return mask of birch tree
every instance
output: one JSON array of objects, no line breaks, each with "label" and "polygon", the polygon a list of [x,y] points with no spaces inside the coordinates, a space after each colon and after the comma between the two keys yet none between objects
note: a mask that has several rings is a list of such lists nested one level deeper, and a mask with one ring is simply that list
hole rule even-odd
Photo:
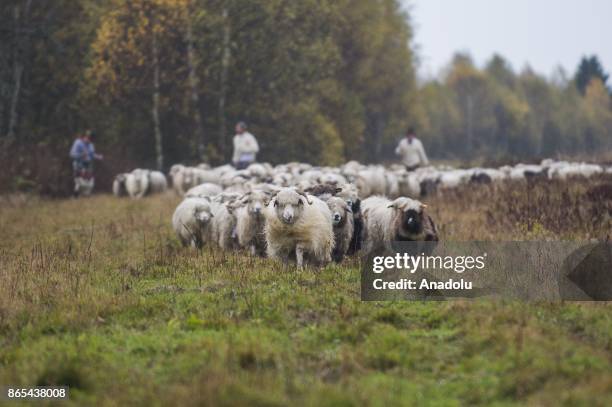
[{"label": "birch tree", "polygon": [[31,4],[31,0],[26,0],[20,4],[14,6],[13,12],[14,34],[13,59],[13,87],[9,110],[9,118],[7,136],[9,140],[14,140],[16,129],[18,122],[18,108],[21,91],[24,66],[23,55],[25,51],[27,38],[27,21],[29,16]]},{"label": "birch tree", "polygon": [[184,36],[181,31],[186,3],[182,1],[160,0],[136,0],[132,1],[116,1],[116,7],[104,17],[92,46],[94,57],[86,75],[94,85],[94,90],[109,103],[128,103],[129,99],[141,104],[143,99],[150,99],[151,130],[155,156],[155,163],[158,169],[164,169],[164,160],[163,117],[169,105],[169,92],[183,91],[181,87],[172,86],[179,82],[184,70],[184,58],[177,50],[176,44],[182,43]]}]

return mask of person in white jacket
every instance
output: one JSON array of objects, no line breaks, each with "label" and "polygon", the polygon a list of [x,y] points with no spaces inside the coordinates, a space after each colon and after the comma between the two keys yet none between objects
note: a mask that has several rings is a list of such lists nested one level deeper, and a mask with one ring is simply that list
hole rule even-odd
[{"label": "person in white jacket", "polygon": [[259,150],[259,146],[254,136],[247,131],[247,126],[243,121],[236,124],[235,129],[236,133],[233,139],[233,152],[232,161],[234,166],[239,170],[247,167],[256,160],[256,155]]},{"label": "person in white jacket", "polygon": [[406,133],[406,136],[399,143],[395,151],[395,153],[401,157],[403,163],[410,172],[421,166],[424,166],[429,164],[424,148],[420,140],[416,137],[414,129],[410,128]]}]

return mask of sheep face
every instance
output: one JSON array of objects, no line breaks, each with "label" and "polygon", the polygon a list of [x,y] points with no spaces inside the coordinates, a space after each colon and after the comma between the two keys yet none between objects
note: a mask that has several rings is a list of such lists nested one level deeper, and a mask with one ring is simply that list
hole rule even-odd
[{"label": "sheep face", "polygon": [[409,209],[403,213],[402,218],[402,228],[406,231],[411,235],[417,235],[421,233],[423,229],[423,225],[421,213],[420,213],[413,209]]},{"label": "sheep face", "polygon": [[290,225],[295,223],[300,217],[304,209],[304,205],[309,203],[306,196],[294,190],[281,190],[272,201],[272,204],[279,220],[284,223]]},{"label": "sheep face", "polygon": [[172,176],[176,175],[177,173],[181,171],[185,168],[183,165],[179,164],[174,164],[176,165],[172,165],[169,172],[169,175]]},{"label": "sheep face", "polygon": [[242,200],[241,199],[241,204],[246,206],[249,214],[253,216],[263,216],[263,210],[268,204],[270,199],[269,195],[264,192],[260,191],[248,192]]},{"label": "sheep face", "polygon": [[192,187],[196,184],[195,180],[195,176],[194,172],[190,169],[185,169],[183,172],[182,186],[184,189],[188,189]]},{"label": "sheep face", "polygon": [[425,208],[425,205],[418,201],[407,198],[401,197],[392,202],[389,207],[399,212],[396,225],[396,235],[397,240],[417,240],[423,234],[425,222],[423,209]]},{"label": "sheep face", "polygon": [[332,223],[334,227],[339,227],[343,226],[346,222],[347,218],[351,212],[349,205],[342,199],[337,197],[331,197],[327,202],[329,208],[332,214]]},{"label": "sheep face", "polygon": [[213,217],[210,206],[206,204],[200,204],[194,208],[194,217],[198,223],[202,226],[204,226],[210,222],[210,221]]}]

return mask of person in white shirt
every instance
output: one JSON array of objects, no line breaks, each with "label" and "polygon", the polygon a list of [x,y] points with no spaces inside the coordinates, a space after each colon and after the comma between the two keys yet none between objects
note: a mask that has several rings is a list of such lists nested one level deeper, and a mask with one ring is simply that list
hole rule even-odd
[{"label": "person in white shirt", "polygon": [[245,169],[256,160],[256,155],[259,150],[259,146],[254,136],[247,131],[247,125],[243,122],[238,122],[235,127],[236,134],[233,138],[233,152],[232,161],[234,166],[238,169]]},{"label": "person in white shirt", "polygon": [[421,166],[425,166],[429,164],[424,148],[420,140],[416,137],[414,129],[410,128],[406,133],[406,136],[399,143],[395,151],[396,155],[400,156],[403,164],[406,166],[407,170],[411,171]]}]

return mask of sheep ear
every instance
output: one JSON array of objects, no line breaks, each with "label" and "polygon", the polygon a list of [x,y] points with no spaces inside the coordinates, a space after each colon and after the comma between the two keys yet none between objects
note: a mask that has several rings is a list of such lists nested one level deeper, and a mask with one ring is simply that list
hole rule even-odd
[{"label": "sheep ear", "polygon": [[397,209],[399,204],[399,199],[396,199],[394,200],[386,207],[390,208]]},{"label": "sheep ear", "polygon": [[345,200],[344,202],[344,206],[346,211],[350,213],[352,213],[352,210],[351,205],[349,205]]},{"label": "sheep ear", "polygon": [[421,203],[420,208],[422,210],[427,208],[428,206],[427,204]]},{"label": "sheep ear", "polygon": [[388,208],[392,208],[396,209],[400,208],[400,204],[402,203],[402,197],[400,197],[391,202],[391,203],[388,207]]},{"label": "sheep ear", "polygon": [[300,195],[304,197],[306,201],[309,205],[312,205],[313,201],[311,201],[308,197],[306,193],[301,190],[298,189],[296,192]]}]

